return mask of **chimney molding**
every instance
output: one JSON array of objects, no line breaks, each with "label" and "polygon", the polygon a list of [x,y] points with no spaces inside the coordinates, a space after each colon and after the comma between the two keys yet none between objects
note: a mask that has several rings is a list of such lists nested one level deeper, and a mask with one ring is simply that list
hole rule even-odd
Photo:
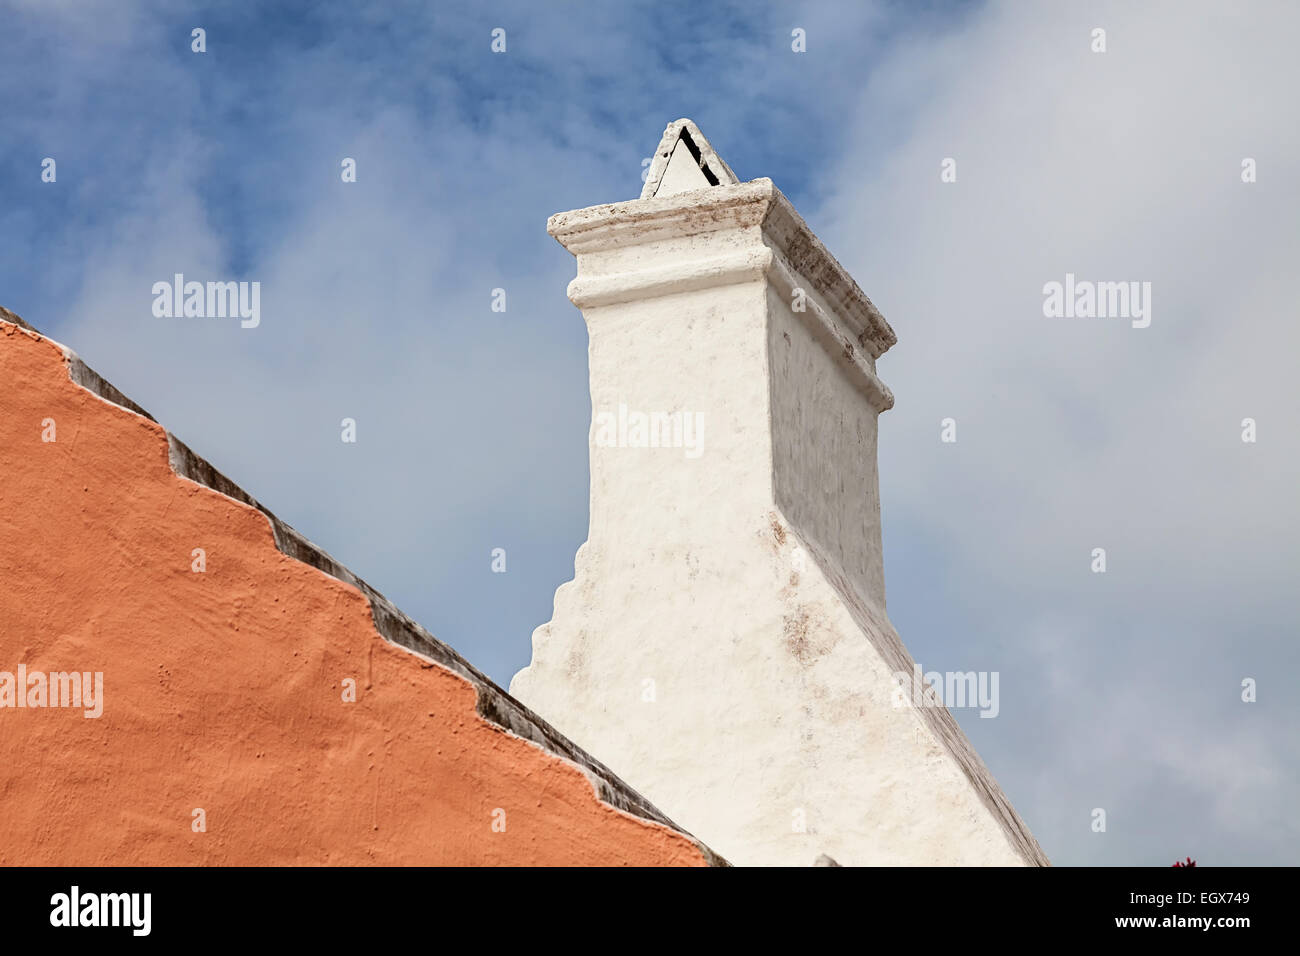
[{"label": "chimney molding", "polygon": [[[546,231],[577,258],[578,274],[568,285],[568,299],[581,310],[766,278],[782,297],[791,301],[800,289],[805,293],[802,314],[826,349],[843,361],[866,398],[878,412],[893,407],[894,395],[875,373],[874,360],[896,343],[896,335],[881,313],[838,261],[833,257],[770,178],[760,178],[743,184],[710,186],[670,196],[611,203],[557,214],[549,218]],[[687,250],[678,249],[684,240],[691,243]]]}]

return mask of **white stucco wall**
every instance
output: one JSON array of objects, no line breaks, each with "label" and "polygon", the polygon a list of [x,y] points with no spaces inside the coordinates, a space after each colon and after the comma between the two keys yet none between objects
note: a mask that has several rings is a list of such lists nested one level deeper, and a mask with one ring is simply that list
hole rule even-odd
[{"label": "white stucco wall", "polygon": [[768,286],[767,346],[770,358],[769,390],[773,443],[771,468],[777,508],[794,527],[850,578],[861,593],[883,609],[885,597],[877,458],[877,412],[843,368],[843,363],[815,338],[803,313],[795,314],[788,297]]},{"label": "white stucco wall", "polygon": [[[892,333],[767,180],[564,213],[552,219],[550,230],[579,258],[570,293],[588,323],[593,407],[590,532],[577,557],[575,579],[557,590],[553,619],[533,634],[533,661],[511,683],[511,693],[592,753],[681,825],[736,864],[812,865],[823,852],[843,865],[948,864],[1004,865],[1047,861],[946,710],[914,707],[897,693],[891,675],[912,665],[885,615],[876,462],[876,415],[893,400],[874,375],[874,355],[892,342]],[[604,447],[595,421],[622,403],[631,411],[703,414],[703,453],[691,458],[682,448]],[[790,310],[792,284],[809,291],[814,309],[798,315]]]}]

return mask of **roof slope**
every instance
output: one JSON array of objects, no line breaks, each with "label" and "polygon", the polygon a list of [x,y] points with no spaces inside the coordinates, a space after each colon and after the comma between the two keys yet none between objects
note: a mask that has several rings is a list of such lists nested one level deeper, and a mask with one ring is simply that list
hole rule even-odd
[{"label": "roof slope", "polygon": [[[87,721],[80,712],[0,709],[0,791],[7,795],[0,835],[0,863],[428,863],[723,864],[721,859],[679,829],[630,787],[206,462],[72,353],[0,307],[0,573],[7,585],[0,603],[0,670],[104,672],[103,717]],[[191,815],[199,807],[210,815],[206,840],[193,833]],[[342,703],[339,687],[356,674],[356,703]],[[208,569],[194,574],[191,549],[204,547]],[[41,441],[47,419],[57,425],[56,441]]]}]

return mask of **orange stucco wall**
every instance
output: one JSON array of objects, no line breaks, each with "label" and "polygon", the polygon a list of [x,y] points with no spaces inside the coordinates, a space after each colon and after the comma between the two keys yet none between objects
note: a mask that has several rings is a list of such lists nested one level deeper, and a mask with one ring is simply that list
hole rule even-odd
[{"label": "orange stucco wall", "polygon": [[[164,429],[74,385],[57,345],[0,322],[0,672],[103,672],[103,716],[87,719],[80,709],[0,707],[0,864],[704,864],[702,853],[688,837],[603,804],[579,768],[478,717],[474,687],[458,675],[385,642],[375,630],[368,602],[356,589],[277,551],[266,516],[172,472]],[[357,702],[343,702],[344,679],[356,679]],[[206,551],[206,572],[191,570],[195,548]],[[196,807],[206,814],[206,832],[193,832]],[[55,442],[42,441],[45,419],[54,419]],[[504,811],[505,832],[492,830],[497,809]]]}]

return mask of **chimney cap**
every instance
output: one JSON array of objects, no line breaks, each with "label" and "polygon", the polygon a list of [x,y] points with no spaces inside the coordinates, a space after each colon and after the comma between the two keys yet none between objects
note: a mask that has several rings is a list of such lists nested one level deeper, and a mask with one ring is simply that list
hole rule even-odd
[{"label": "chimney cap", "polygon": [[640,198],[645,199],[674,194],[715,185],[736,185],[740,180],[726,163],[721,159],[695,123],[688,118],[682,118],[668,124],[653,157]]},{"label": "chimney cap", "polygon": [[568,287],[569,299],[581,309],[683,290],[682,280],[701,285],[722,284],[722,277],[762,272],[784,277],[785,284],[812,290],[846,323],[855,349],[865,350],[874,360],[896,343],[896,335],[874,304],[819,239],[769,177],[746,183],[699,188],[682,194],[632,200],[557,213],[548,218],[547,232],[576,257],[685,236],[697,236],[720,231],[762,228],[764,248],[743,249],[722,258],[679,257],[631,268],[610,270],[608,263],[592,271],[579,267],[579,274]]}]

